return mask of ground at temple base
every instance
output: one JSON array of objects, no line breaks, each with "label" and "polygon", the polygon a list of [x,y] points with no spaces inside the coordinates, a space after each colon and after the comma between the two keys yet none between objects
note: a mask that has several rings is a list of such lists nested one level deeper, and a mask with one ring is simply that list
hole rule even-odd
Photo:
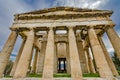
[{"label": "ground at temple base", "polygon": [[[9,78],[1,78],[0,80],[74,80],[76,79],[68,78],[60,78],[48,79],[36,78],[21,78],[17,79]],[[83,78],[83,80],[111,80],[109,79],[97,78]],[[120,78],[116,78],[115,80],[120,80]]]}]

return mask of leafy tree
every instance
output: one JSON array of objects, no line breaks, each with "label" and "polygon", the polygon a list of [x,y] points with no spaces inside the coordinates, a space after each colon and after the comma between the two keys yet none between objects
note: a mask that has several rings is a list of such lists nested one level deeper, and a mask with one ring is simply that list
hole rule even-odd
[{"label": "leafy tree", "polygon": [[120,61],[117,56],[115,52],[112,57],[114,63],[118,71],[119,70],[120,72]]},{"label": "leafy tree", "polygon": [[4,72],[4,76],[9,75],[13,65],[13,61],[11,60],[10,60],[7,65]]}]

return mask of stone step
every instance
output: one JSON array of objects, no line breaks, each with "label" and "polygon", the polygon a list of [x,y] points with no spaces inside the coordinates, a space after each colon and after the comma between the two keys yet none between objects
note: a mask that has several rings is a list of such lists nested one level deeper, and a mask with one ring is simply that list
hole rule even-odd
[{"label": "stone step", "polygon": [[[35,78],[21,78],[17,79],[9,78],[1,78],[0,80],[74,80],[76,79],[68,78],[60,78],[48,79]],[[81,80],[110,80],[112,79],[108,79],[98,78],[84,78]],[[120,79],[116,79],[118,78],[114,79],[115,80],[120,80]]]}]

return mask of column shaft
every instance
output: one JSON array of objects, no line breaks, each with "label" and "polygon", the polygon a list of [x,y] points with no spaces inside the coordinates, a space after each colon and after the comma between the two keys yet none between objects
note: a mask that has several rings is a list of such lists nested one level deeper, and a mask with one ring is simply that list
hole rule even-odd
[{"label": "column shaft", "polygon": [[31,65],[33,56],[34,50],[35,48],[33,44],[32,49],[32,50],[30,54],[30,60],[28,69],[30,70],[31,73]]},{"label": "column shaft", "polygon": [[43,78],[50,78],[48,79],[53,78],[54,66],[54,34],[53,29],[50,28],[48,35],[48,39],[46,49],[46,50],[45,54],[46,52],[45,57],[44,65],[43,72],[43,76],[42,74]]},{"label": "column shaft", "polygon": [[[90,27],[88,31],[88,34],[90,42],[92,49],[92,50],[95,60],[97,68],[97,69],[99,72],[101,77],[106,78],[112,78],[113,76],[111,71],[107,63],[106,59],[104,55],[104,53],[101,47],[96,34],[94,29],[92,28],[94,27]],[[104,65],[104,66],[103,67],[103,65]]]},{"label": "column shaft", "polygon": [[104,52],[104,54],[108,63],[109,66],[112,71],[113,75],[118,76],[119,75],[113,62],[105,46],[103,42],[101,37],[97,37],[99,38],[99,41]]},{"label": "column shaft", "polygon": [[81,65],[82,71],[84,73],[88,73],[87,63],[85,54],[85,50],[84,52],[82,41],[78,41],[77,43],[78,47],[79,57]]},{"label": "column shaft", "polygon": [[15,42],[16,42],[17,37],[18,33],[17,35],[16,31],[12,31],[9,37],[2,50],[0,54],[0,76],[1,78],[3,74],[5,69],[10,57],[12,51],[14,47]]},{"label": "column shaft", "polygon": [[30,61],[31,53],[33,45],[34,39],[34,34],[33,30],[31,30],[28,35],[27,38],[26,42],[25,43],[24,49],[23,50],[19,61],[14,75],[14,78],[21,78],[26,77],[29,65]]},{"label": "column shaft", "polygon": [[85,50],[86,63],[87,69],[88,70],[87,73],[90,73],[90,69],[89,64],[88,56]]},{"label": "column shaft", "polygon": [[95,69],[92,58],[91,57],[89,52],[89,48],[86,48],[86,52],[88,57],[88,62],[91,74],[92,73],[96,73]]},{"label": "column shaft", "polygon": [[58,63],[57,60],[58,62],[57,51],[57,44],[55,42],[55,47],[54,51],[55,49],[54,58],[54,74],[57,73],[57,67]]},{"label": "column shaft", "polygon": [[119,37],[113,28],[112,29],[111,27],[107,29],[106,34],[107,32],[108,37],[110,40],[114,49],[116,54],[117,54],[117,56],[119,59],[120,61],[120,38]]},{"label": "column shaft", "polygon": [[36,71],[37,59],[38,53],[38,49],[36,47],[36,51],[34,55],[34,59],[32,67],[32,73],[34,73],[35,75]]},{"label": "column shaft", "polygon": [[69,49],[69,45],[70,44],[66,43],[66,58],[67,64],[66,69],[67,67],[67,73],[70,74],[71,73],[70,64],[70,60]]},{"label": "column shaft", "polygon": [[46,47],[47,42],[46,41],[42,41],[44,42],[41,42],[41,49],[39,53],[38,54],[37,69],[37,74],[42,74],[43,70],[44,62],[45,55]]},{"label": "column shaft", "polygon": [[13,76],[15,72],[18,62],[22,53],[24,46],[26,40],[23,40],[23,41],[20,48],[15,61],[13,65],[12,69],[10,73],[10,76]]},{"label": "column shaft", "polygon": [[70,59],[71,73],[71,77],[76,79],[80,79],[78,80],[82,79],[82,75],[81,66],[80,64],[78,51],[76,41],[75,35],[73,30],[70,26],[68,35],[69,43],[69,49]]}]

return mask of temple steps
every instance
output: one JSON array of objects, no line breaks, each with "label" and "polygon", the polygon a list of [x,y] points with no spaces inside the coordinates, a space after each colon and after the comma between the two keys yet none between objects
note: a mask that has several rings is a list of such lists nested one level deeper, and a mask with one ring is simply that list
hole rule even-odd
[{"label": "temple steps", "polygon": [[[48,79],[35,78],[18,78],[20,79],[16,78],[18,79],[8,78],[1,78],[0,80],[74,80],[76,79],[66,78],[60,78]],[[84,78],[81,80],[110,80],[112,79],[108,79],[98,78]],[[118,78],[114,79],[115,80],[120,80],[120,79],[116,79]]]}]

